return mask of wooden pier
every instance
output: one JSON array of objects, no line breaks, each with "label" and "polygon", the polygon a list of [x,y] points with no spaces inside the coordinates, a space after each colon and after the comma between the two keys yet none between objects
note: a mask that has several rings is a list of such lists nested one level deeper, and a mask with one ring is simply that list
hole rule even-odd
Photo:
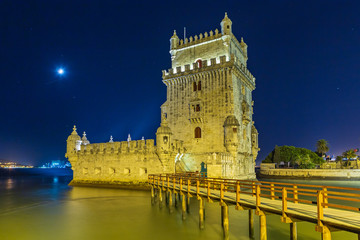
[{"label": "wooden pier", "polygon": [[270,214],[279,214],[281,222],[289,224],[289,233],[290,239],[297,240],[297,222],[302,221],[310,222],[315,224],[315,230],[321,233],[322,239],[327,240],[331,239],[331,232],[336,231],[347,231],[356,234],[360,240],[360,211],[359,207],[360,199],[360,188],[354,188],[300,184],[295,184],[275,182],[240,180],[232,179],[210,178],[203,177],[195,173],[189,173],[187,174],[167,174],[149,175],[148,181],[151,186],[152,198],[152,202],[154,202],[155,192],[158,197],[160,206],[163,206],[164,194],[166,204],[171,211],[174,203],[176,207],[181,198],[182,217],[185,221],[190,198],[193,197],[199,201],[199,225],[200,229],[204,229],[204,222],[205,214],[204,201],[212,202],[216,201],[220,203],[222,224],[225,240],[229,235],[229,216],[228,207],[234,205],[237,210],[247,210],[249,213],[249,238],[254,239],[254,213],[259,216],[260,224],[260,240],[267,240],[266,216]]}]

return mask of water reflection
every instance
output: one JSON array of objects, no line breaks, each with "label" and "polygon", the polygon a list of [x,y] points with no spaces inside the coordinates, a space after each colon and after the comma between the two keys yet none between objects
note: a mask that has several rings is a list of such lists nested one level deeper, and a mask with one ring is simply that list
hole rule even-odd
[{"label": "water reflection", "polygon": [[14,188],[15,184],[14,180],[12,178],[8,178],[6,181],[6,190],[12,190],[10,189]]},{"label": "water reflection", "polygon": [[[159,209],[159,201],[152,205],[150,192],[113,189],[72,187],[66,185],[72,177],[55,176],[28,177],[22,178],[14,177],[0,180],[0,186],[5,183],[5,187],[0,193],[0,239],[12,240],[17,239],[35,240],[42,239],[85,239],[89,240],[96,239],[155,239],[159,240],[196,239],[222,239],[223,234],[221,224],[221,209],[218,203],[211,203],[205,202],[205,229],[200,231],[198,219],[199,203],[194,196],[190,202],[190,210],[184,222],[182,218],[180,201],[170,214],[170,210],[165,206]],[[248,218],[248,211],[237,211],[233,206],[229,206],[230,239],[249,239]],[[289,224],[281,223],[279,215],[267,215],[268,239],[289,239]],[[298,239],[320,239],[320,234],[315,231],[315,225],[304,222],[298,222]],[[331,239],[357,239],[354,233],[334,232]],[[254,214],[255,239],[259,239],[259,217]]]}]

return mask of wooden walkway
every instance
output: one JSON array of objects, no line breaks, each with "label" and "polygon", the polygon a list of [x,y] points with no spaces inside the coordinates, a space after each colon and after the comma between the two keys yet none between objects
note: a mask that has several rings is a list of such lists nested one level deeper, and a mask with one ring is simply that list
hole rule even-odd
[{"label": "wooden walkway", "polygon": [[[260,233],[261,239],[266,239],[266,215],[271,214],[276,214],[281,216],[281,222],[290,223],[291,239],[297,239],[296,232],[296,222],[303,221],[311,222],[315,224],[315,230],[322,233],[322,239],[331,239],[331,231],[337,231],[342,230],[358,234],[360,240],[360,214],[358,206],[360,202],[360,188],[349,188],[326,186],[281,183],[211,178],[203,178],[194,174],[184,175],[166,174],[168,175],[149,175],[149,182],[152,186],[152,196],[154,196],[154,191],[158,189],[161,197],[161,192],[165,191],[169,203],[172,204],[172,193],[183,195],[183,212],[186,211],[185,197],[196,197],[200,202],[200,216],[202,209],[202,200],[206,199],[211,202],[214,201],[219,201],[224,211],[222,215],[223,225],[226,224],[224,231],[228,230],[228,212],[227,205],[235,205],[237,210],[250,210],[254,209],[256,214],[260,216]],[[224,232],[225,236],[229,233]]]}]

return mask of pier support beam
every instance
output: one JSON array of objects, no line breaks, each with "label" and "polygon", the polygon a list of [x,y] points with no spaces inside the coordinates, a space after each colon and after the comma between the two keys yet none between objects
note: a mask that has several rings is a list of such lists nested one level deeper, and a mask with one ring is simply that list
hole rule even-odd
[{"label": "pier support beam", "polygon": [[255,239],[254,236],[254,213],[252,209],[250,209],[249,211],[248,209],[249,225],[249,237],[251,240]]},{"label": "pier support beam", "polygon": [[229,222],[228,207],[225,203],[221,203],[221,215],[223,231],[224,235],[224,239],[228,239],[229,237]]},{"label": "pier support beam", "polygon": [[155,199],[154,186],[152,186],[151,189],[151,204],[154,205],[155,203]]},{"label": "pier support beam", "polygon": [[169,202],[168,201],[168,196],[169,192],[168,191],[164,191],[165,193],[165,203],[167,206]]},{"label": "pier support beam", "polygon": [[178,193],[174,192],[174,206],[177,207],[178,203]]},{"label": "pier support beam", "polygon": [[290,240],[297,240],[297,224],[296,222],[292,222],[291,224],[290,222]]},{"label": "pier support beam", "polygon": [[200,197],[198,197],[199,203],[199,227],[200,229],[204,229],[204,217],[205,219],[204,212],[204,202],[202,198]]},{"label": "pier support beam", "polygon": [[326,226],[322,226],[322,230],[321,237],[322,240],[331,240],[331,233],[328,227]]},{"label": "pier support beam", "polygon": [[170,189],[168,192],[168,201],[169,213],[172,213],[173,211],[173,203],[172,205],[173,199],[172,192]]},{"label": "pier support beam", "polygon": [[185,220],[186,218],[186,196],[183,194],[181,194],[182,202],[182,220]]},{"label": "pier support beam", "polygon": [[266,216],[264,212],[262,212],[259,214],[260,222],[260,239],[263,240],[267,240],[267,233],[266,220]]},{"label": "pier support beam", "polygon": [[162,190],[160,187],[158,190],[159,205],[160,208],[162,208],[163,202]]},{"label": "pier support beam", "polygon": [[190,198],[191,198],[189,194],[186,196],[186,201],[187,199],[186,204],[187,213],[190,213]]}]

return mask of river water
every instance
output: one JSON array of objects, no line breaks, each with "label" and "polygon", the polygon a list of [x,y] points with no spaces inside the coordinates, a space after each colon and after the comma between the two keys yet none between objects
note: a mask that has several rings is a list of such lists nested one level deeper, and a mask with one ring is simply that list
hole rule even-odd
[{"label": "river water", "polygon": [[[155,239],[159,240],[196,239],[222,239],[221,216],[219,203],[206,203],[206,209],[205,230],[198,230],[198,201],[192,198],[190,205],[190,212],[185,221],[182,221],[180,206],[171,215],[165,206],[160,209],[158,205],[151,206],[150,192],[100,188],[72,187],[66,185],[72,180],[72,171],[65,169],[14,169],[0,171],[0,240],[54,240],[59,239],[63,240],[82,239],[86,240],[99,239]],[[229,206],[230,239],[248,239],[248,211],[236,211],[233,206]],[[267,222],[268,239],[289,239],[289,224],[281,223],[279,215],[267,215]],[[320,234],[315,231],[315,225],[301,221],[298,225],[298,239],[320,239]],[[360,182],[313,181],[306,181],[311,184],[359,187]],[[343,232],[333,232],[332,239],[349,240],[358,238],[355,234]],[[259,225],[258,218],[255,214],[255,239],[259,239]],[[299,183],[305,181],[295,181]]]}]

